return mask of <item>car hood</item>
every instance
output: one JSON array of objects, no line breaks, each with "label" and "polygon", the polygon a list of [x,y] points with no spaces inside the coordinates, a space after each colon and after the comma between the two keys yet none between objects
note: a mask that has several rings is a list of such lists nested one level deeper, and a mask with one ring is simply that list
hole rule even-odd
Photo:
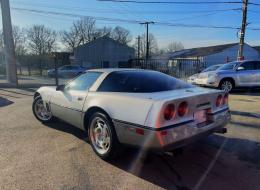
[{"label": "car hood", "polygon": [[198,72],[197,74],[192,75],[188,78],[196,78],[199,74]]},{"label": "car hood", "polygon": [[196,77],[201,78],[206,78],[211,74],[215,74],[218,72],[214,71],[207,71],[209,72],[205,72],[198,74],[198,76]]}]

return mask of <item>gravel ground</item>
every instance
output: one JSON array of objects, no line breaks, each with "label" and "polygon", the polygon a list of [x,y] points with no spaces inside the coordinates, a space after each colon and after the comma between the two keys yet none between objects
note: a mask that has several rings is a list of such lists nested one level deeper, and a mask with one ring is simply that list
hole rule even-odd
[{"label": "gravel ground", "polygon": [[90,189],[168,189],[187,190],[192,189],[215,190],[255,190],[260,189],[260,97],[260,93],[249,94],[240,92],[230,95],[230,104],[232,115],[232,121],[227,127],[229,132],[224,135],[212,135],[208,138],[188,146],[184,150],[183,154],[173,156],[172,154],[150,154],[145,156],[137,151],[127,149],[121,158],[110,163],[103,161],[96,156],[87,142],[86,132],[61,122],[57,122],[50,125],[43,125],[34,118],[31,109],[33,89],[0,89],[0,189],[10,190],[15,189],[59,189],[63,190]]}]

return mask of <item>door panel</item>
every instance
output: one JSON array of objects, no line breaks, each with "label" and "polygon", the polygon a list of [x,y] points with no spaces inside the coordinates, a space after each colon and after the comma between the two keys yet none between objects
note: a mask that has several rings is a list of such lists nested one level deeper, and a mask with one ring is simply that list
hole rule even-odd
[{"label": "door panel", "polygon": [[51,110],[54,116],[55,116],[75,126],[80,127],[81,127],[82,115],[82,109],[87,95],[87,91],[85,92],[75,91],[71,90],[65,91],[59,91],[52,97],[51,102]]},{"label": "door panel", "polygon": [[68,84],[65,87],[63,91],[57,91],[50,101],[51,105],[51,110],[54,116],[55,116],[73,125],[78,127],[82,127],[82,118],[83,114],[82,111],[84,104],[86,97],[87,99],[88,90],[102,73],[98,72],[88,72],[82,75],[81,75],[73,80]]},{"label": "door panel", "polygon": [[255,71],[251,70],[242,70],[244,71],[240,70],[242,71],[236,71],[238,72],[237,74],[240,87],[241,86],[251,86],[255,85],[256,79]]},{"label": "door panel", "polygon": [[238,67],[242,67],[244,68],[243,70],[239,70],[237,71],[237,75],[240,87],[241,86],[246,86],[244,87],[251,86],[255,86],[256,84],[257,79],[256,78],[256,74],[255,65],[253,61],[248,61],[243,63]]},{"label": "door panel", "polygon": [[260,61],[256,61],[256,65],[255,63],[256,69],[256,85],[259,86],[260,86]]}]

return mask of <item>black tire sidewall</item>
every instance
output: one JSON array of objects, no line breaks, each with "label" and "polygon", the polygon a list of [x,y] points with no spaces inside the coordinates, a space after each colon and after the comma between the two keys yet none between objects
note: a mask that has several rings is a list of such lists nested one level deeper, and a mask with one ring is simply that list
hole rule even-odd
[{"label": "black tire sidewall", "polygon": [[43,123],[48,123],[53,121],[53,116],[48,120],[41,120],[37,115],[35,112],[34,106],[35,107],[37,101],[42,100],[41,96],[37,96],[34,100],[32,106],[32,110],[34,115],[37,120]]},{"label": "black tire sidewall", "polygon": [[[119,149],[119,144],[116,133],[114,126],[111,119],[105,114],[101,112],[95,112],[90,118],[88,128],[88,135],[90,144],[95,153],[102,159],[105,160],[110,160],[116,157]],[[111,133],[111,144],[109,149],[107,153],[103,154],[98,153],[95,148],[92,142],[90,134],[90,127],[92,123],[92,121],[97,117],[98,117],[104,120],[106,123]]]}]

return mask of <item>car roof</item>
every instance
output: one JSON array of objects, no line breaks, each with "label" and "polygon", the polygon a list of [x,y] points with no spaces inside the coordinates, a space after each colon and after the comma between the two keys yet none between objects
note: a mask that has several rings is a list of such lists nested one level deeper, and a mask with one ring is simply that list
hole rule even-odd
[{"label": "car roof", "polygon": [[141,69],[127,68],[105,68],[101,69],[91,69],[86,71],[97,72],[110,73],[120,71],[143,71],[145,70]]}]

